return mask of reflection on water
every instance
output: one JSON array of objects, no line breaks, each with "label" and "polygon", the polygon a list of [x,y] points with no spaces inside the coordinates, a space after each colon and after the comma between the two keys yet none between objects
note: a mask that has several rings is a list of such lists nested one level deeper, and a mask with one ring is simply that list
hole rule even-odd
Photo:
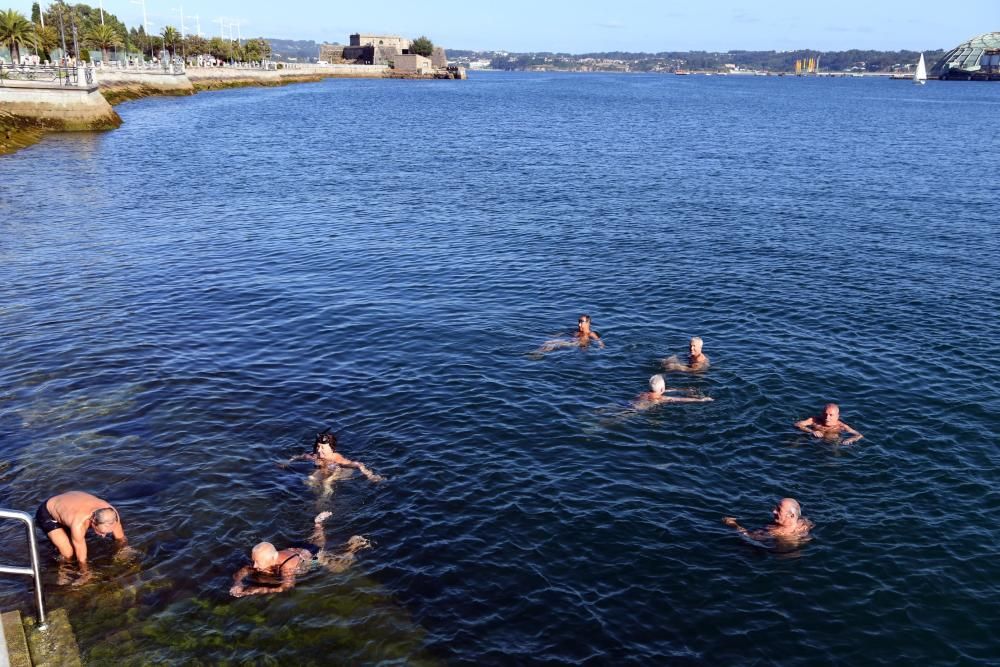
[{"label": "reflection on water", "polygon": [[[137,558],[116,564],[111,544],[95,542],[94,582],[60,588],[51,545],[42,546],[49,603],[67,608],[91,664],[207,663],[368,664],[377,662],[731,664],[952,664],[995,660],[992,632],[1000,623],[995,513],[1000,370],[994,313],[1000,312],[1000,251],[991,183],[1000,155],[985,148],[983,130],[952,120],[1000,99],[997,86],[929,85],[918,95],[886,80],[486,74],[464,82],[344,81],[147,100],[118,107],[126,125],[112,133],[45,141],[0,163],[0,505],[33,511],[48,495],[75,488],[91,491],[117,506]],[[231,578],[259,540],[291,545],[328,508],[330,545],[362,534],[375,542],[342,574],[311,572],[287,595],[230,599]],[[786,496],[797,497],[816,526],[814,540],[794,553],[778,555],[747,546],[719,523]],[[635,412],[629,403],[691,335],[702,336],[713,365],[704,373],[670,373],[668,384],[715,400]],[[317,478],[308,466],[279,467],[330,425],[345,451],[389,479]],[[850,448],[796,434],[794,421],[832,400],[866,438]],[[592,314],[606,346],[529,354],[582,311]],[[0,605],[31,609],[27,582],[2,578]],[[74,174],[74,187],[54,187],[45,174]],[[355,122],[358,109],[377,109],[374,122]],[[3,554],[20,549],[13,538],[0,540]]]}]

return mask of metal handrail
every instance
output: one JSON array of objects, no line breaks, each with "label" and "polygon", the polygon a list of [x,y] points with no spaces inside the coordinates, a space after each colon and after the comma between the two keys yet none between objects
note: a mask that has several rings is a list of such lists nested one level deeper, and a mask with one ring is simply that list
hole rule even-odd
[{"label": "metal handrail", "polygon": [[33,517],[27,513],[15,510],[0,509],[0,519],[12,519],[22,521],[26,527],[31,560],[31,567],[0,565],[0,574],[18,574],[34,577],[35,593],[39,619],[39,629],[45,629],[46,625],[41,581],[37,546],[35,538]]}]

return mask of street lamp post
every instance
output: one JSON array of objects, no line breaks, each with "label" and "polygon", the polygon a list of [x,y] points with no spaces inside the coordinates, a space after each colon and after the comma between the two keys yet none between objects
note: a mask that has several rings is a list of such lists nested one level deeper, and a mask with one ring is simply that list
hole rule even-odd
[{"label": "street lamp post", "polygon": [[[145,0],[130,0],[131,4],[141,4],[142,8],[143,16],[143,29],[147,42],[149,41],[148,24],[146,10]],[[151,56],[152,58],[152,46],[150,42]]]},{"label": "street lamp post", "polygon": [[59,18],[60,32],[62,52],[62,57],[65,58],[66,56],[66,46],[64,24],[63,10],[65,6],[64,2],[60,1],[59,6],[59,13],[58,11]]}]

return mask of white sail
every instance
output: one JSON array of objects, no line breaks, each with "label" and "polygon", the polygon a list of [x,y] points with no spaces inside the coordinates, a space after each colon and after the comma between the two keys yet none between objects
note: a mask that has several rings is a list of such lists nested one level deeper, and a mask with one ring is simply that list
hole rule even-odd
[{"label": "white sail", "polygon": [[924,57],[922,52],[914,75],[914,82],[920,84],[925,83],[927,79],[927,75]]}]

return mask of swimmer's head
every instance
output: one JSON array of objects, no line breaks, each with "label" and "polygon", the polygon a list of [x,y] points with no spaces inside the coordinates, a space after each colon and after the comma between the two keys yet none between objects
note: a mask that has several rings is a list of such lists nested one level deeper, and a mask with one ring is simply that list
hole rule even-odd
[{"label": "swimmer's head", "polygon": [[699,337],[694,337],[690,339],[689,348],[690,354],[696,356],[700,354],[702,350],[703,346],[703,340]]},{"label": "swimmer's head", "polygon": [[666,391],[665,381],[662,375],[658,374],[650,377],[649,384],[651,391],[657,394],[662,394]]},{"label": "swimmer's head", "polygon": [[324,452],[331,453],[336,450],[337,442],[335,435],[331,433],[329,428],[318,434],[317,433],[314,445],[314,454],[322,456]]},{"label": "swimmer's head", "polygon": [[590,327],[591,321],[591,317],[587,314],[582,314],[578,319],[578,329],[582,330]]},{"label": "swimmer's head", "polygon": [[254,569],[267,569],[273,566],[278,556],[277,550],[271,542],[262,542],[253,547],[251,554],[253,562]]},{"label": "swimmer's head", "polygon": [[103,537],[112,533],[115,526],[119,520],[117,513],[113,508],[108,507],[95,510],[90,517],[91,525],[94,532]]},{"label": "swimmer's head", "polygon": [[783,498],[775,507],[772,511],[773,516],[776,523],[782,525],[788,525],[797,523],[801,517],[801,508],[799,504],[795,499],[789,498]]},{"label": "swimmer's head", "polygon": [[825,425],[831,426],[836,424],[839,420],[839,415],[840,413],[838,404],[833,403],[828,403],[824,409],[824,419]]}]

